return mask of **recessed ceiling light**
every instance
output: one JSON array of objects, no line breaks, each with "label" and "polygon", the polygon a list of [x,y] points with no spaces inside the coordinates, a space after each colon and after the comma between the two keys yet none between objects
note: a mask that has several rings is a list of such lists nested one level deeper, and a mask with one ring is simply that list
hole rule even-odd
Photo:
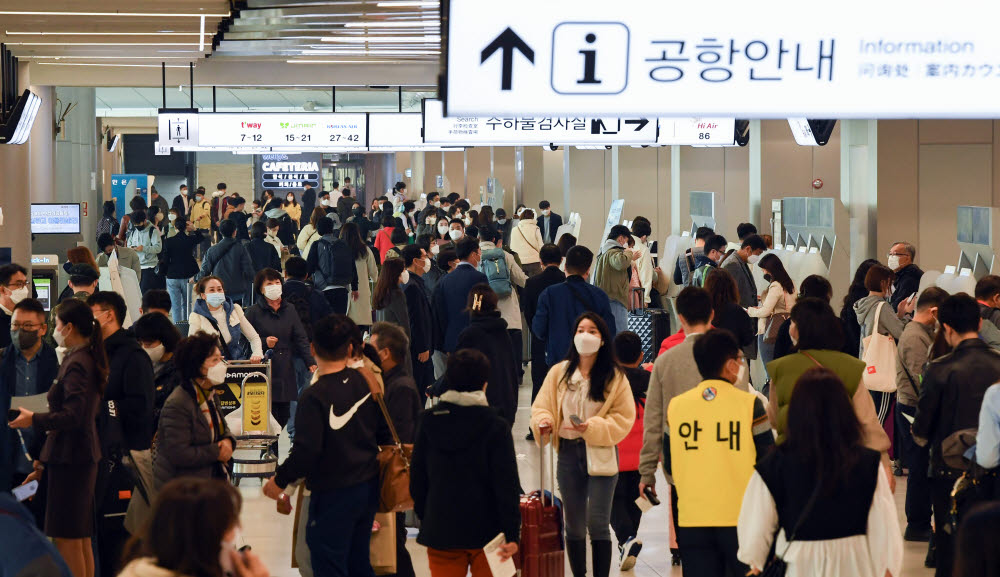
[{"label": "recessed ceiling light", "polygon": [[391,21],[354,22],[346,22],[345,27],[350,28],[389,28],[393,27],[404,28],[436,27],[441,24],[438,20],[399,21],[398,21],[395,20]]},{"label": "recessed ceiling light", "polygon": [[288,60],[285,62],[293,64],[356,64],[363,65],[389,63],[400,63],[400,60],[317,60],[306,59],[302,60]]},{"label": "recessed ceiling light", "polygon": [[354,55],[361,56],[372,55],[377,56],[386,55],[384,56],[393,55],[401,56],[414,55],[439,55],[441,51],[433,50],[415,50],[393,49],[374,49],[370,50],[304,50],[299,53],[303,55],[314,56],[328,55],[335,56],[350,56]]},{"label": "recessed ceiling light", "polygon": [[151,13],[129,12],[78,12],[56,11],[0,11],[0,15],[25,15],[48,16],[89,16],[112,17],[162,17],[166,18],[187,17],[200,17],[205,16],[210,17],[225,18],[229,17],[232,13],[210,13],[206,14],[196,13]]},{"label": "recessed ceiling light", "polygon": [[[151,31],[147,32],[73,32],[69,31],[63,32],[18,32],[6,31],[5,34],[9,36],[25,35],[40,36],[149,36],[158,34],[162,35],[179,36],[199,36],[198,32]],[[215,35],[210,32],[206,32],[205,35]]]},{"label": "recessed ceiling light", "polygon": [[375,5],[378,7],[437,7],[441,4],[435,0],[402,0],[397,2],[387,1],[379,2]]},{"label": "recessed ceiling light", "polygon": [[192,57],[180,56],[122,56],[118,55],[112,56],[97,56],[75,55],[49,56],[45,55],[30,55],[25,58],[32,59],[117,59],[147,59],[156,60],[173,59],[190,60]]},{"label": "recessed ceiling light", "polygon": [[322,42],[341,43],[440,43],[441,37],[437,35],[425,35],[423,36],[377,36],[353,36],[325,37],[321,39]]},{"label": "recessed ceiling light", "polygon": [[20,42],[16,43],[8,43],[7,46],[198,46],[198,42],[192,43],[132,43],[124,42],[120,43],[112,42]]},{"label": "recessed ceiling light", "polygon": [[[161,64],[133,64],[89,63],[75,63],[53,62],[39,62],[36,64],[43,65],[70,66],[101,67],[138,67],[161,68]],[[167,64],[165,68],[189,68],[185,65],[173,65]]]}]

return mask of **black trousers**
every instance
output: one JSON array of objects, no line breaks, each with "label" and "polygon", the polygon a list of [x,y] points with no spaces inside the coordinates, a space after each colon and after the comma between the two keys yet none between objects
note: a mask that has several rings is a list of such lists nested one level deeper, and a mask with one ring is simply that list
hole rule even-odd
[{"label": "black trousers", "polygon": [[323,294],[335,314],[347,314],[350,295],[350,290],[346,287],[324,289]]},{"label": "black trousers", "polygon": [[915,416],[916,408],[901,404],[897,402],[895,409],[895,427],[899,441],[897,446],[898,454],[909,471],[905,500],[905,511],[908,525],[917,530],[930,529],[930,524],[932,512],[931,480],[928,476],[929,470],[929,447],[921,447],[914,442],[910,429],[910,424],[903,415]]},{"label": "black trousers", "polygon": [[508,332],[512,345],[513,351],[513,357],[515,362],[516,372],[518,376],[518,385],[520,385],[522,381],[524,372],[523,367],[523,334],[522,330],[514,329],[509,329]]},{"label": "black trousers", "polygon": [[550,368],[545,361],[545,342],[532,335],[531,337],[532,343],[531,347],[532,352],[531,367],[532,391],[531,400],[534,401],[543,384],[545,378]]},{"label": "black trousers", "polygon": [[931,491],[934,514],[934,542],[936,549],[936,562],[935,577],[950,577],[952,573],[952,568],[954,556],[954,537],[951,533],[950,524],[951,494],[956,479],[949,477],[932,477],[931,482]]},{"label": "black trousers", "polygon": [[701,577],[745,577],[749,568],[737,560],[737,553],[739,546],[736,527],[679,527],[677,533],[678,541],[684,540],[680,552],[685,575]]},{"label": "black trousers", "polygon": [[411,351],[411,355],[413,362],[413,377],[421,396],[421,408],[426,402],[427,396],[426,392],[428,387],[432,385],[434,381],[434,374],[433,365],[429,357],[427,362],[422,363],[417,360],[417,355]]},{"label": "black trousers", "polygon": [[630,538],[637,536],[642,514],[635,502],[639,495],[638,486],[642,477],[638,471],[620,471],[618,480],[613,497],[611,511],[611,525],[620,547]]},{"label": "black trousers", "polygon": [[397,554],[396,559],[397,567],[397,571],[394,575],[397,577],[415,577],[415,573],[410,555],[405,546],[407,538],[407,530],[405,524],[405,513],[400,512],[396,514],[396,520]]}]

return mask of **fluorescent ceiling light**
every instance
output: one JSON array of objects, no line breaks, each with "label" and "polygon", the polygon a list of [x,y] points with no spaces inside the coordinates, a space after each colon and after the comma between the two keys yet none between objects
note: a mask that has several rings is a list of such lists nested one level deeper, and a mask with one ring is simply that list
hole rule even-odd
[{"label": "fluorescent ceiling light", "polygon": [[311,60],[307,59],[305,60],[287,60],[286,63],[297,64],[361,64],[365,65],[370,64],[395,63],[401,62],[397,60],[369,60],[365,59],[353,60]]},{"label": "fluorescent ceiling light", "polygon": [[401,1],[395,2],[389,1],[379,2],[375,5],[379,7],[436,7],[440,6],[439,1],[433,0],[403,0]]},{"label": "fluorescent ceiling light", "polygon": [[[39,62],[36,64],[43,65],[68,66],[110,67],[140,67],[159,68],[162,66],[158,64],[114,64],[92,63],[79,63],[57,62]],[[165,68],[189,68],[185,65],[171,65],[167,64]]]},{"label": "fluorescent ceiling light", "polygon": [[320,40],[323,42],[352,43],[438,43],[442,40],[440,35],[426,35],[424,36],[400,36],[396,37],[388,36],[355,36],[325,37]]},{"label": "fluorescent ceiling light", "polygon": [[188,43],[141,43],[119,42],[60,42],[55,41],[51,42],[26,42],[8,43],[9,46],[198,46],[198,42]]},{"label": "fluorescent ceiling light", "polygon": [[392,55],[398,56],[417,55],[440,55],[440,50],[416,50],[394,49],[373,49],[371,50],[304,50],[299,53],[308,56],[320,56],[324,55],[339,56],[365,56],[372,55],[376,56],[383,55],[387,56]]},{"label": "fluorescent ceiling light", "polygon": [[392,21],[353,22],[344,23],[346,28],[391,28],[396,27],[401,28],[438,27],[441,23],[437,20],[398,21],[394,20]]},{"label": "fluorescent ceiling light", "polygon": [[206,24],[206,20],[203,14],[200,19],[200,27],[199,46],[199,50],[204,50],[205,44],[204,40]]},{"label": "fluorescent ceiling light", "polygon": [[111,17],[162,17],[166,18],[187,17],[201,17],[226,18],[230,16],[230,12],[224,13],[149,13],[127,12],[71,12],[49,11],[0,11],[0,15],[24,15],[47,16],[88,16]]},{"label": "fluorescent ceiling light", "polygon": [[58,60],[63,59],[112,59],[116,60],[127,59],[149,59],[158,60],[173,59],[190,60],[190,57],[180,56],[97,56],[75,55],[46,56],[42,55],[29,55],[27,59],[54,59]]},{"label": "fluorescent ceiling light", "polygon": [[[72,32],[68,31],[64,32],[32,32],[22,31],[14,32],[5,30],[5,34],[9,36],[23,35],[40,36],[143,36],[158,35],[181,36],[198,36],[198,32],[148,31],[150,32]],[[204,32],[201,34],[210,36],[215,34],[209,32]]]}]

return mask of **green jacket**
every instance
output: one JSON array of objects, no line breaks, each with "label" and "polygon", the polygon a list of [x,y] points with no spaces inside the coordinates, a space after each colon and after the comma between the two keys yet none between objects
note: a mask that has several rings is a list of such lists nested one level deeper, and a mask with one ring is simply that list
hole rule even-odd
[{"label": "green jacket", "polygon": [[[783,434],[787,421],[788,406],[796,383],[801,375],[809,369],[818,366],[815,362],[800,351],[775,360],[767,364],[767,370],[772,380],[771,386],[775,387],[772,399],[776,393],[777,405],[776,409],[778,442],[783,441]],[[852,356],[837,351],[827,350],[806,350],[805,353],[812,356],[820,365],[835,372],[844,384],[849,399],[853,399],[867,364]]]},{"label": "green jacket", "polygon": [[627,308],[629,307],[629,277],[632,260],[622,247],[613,239],[607,239],[603,245],[601,254],[597,257],[593,272],[593,284],[603,290],[611,300],[617,301]]}]

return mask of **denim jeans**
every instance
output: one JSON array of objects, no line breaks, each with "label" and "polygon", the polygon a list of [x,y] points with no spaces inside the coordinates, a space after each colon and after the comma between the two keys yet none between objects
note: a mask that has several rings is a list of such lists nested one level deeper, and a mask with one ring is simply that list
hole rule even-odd
[{"label": "denim jeans", "polygon": [[[311,375],[304,361],[297,357],[293,357],[293,365],[296,377],[297,387],[297,394],[296,398],[300,397],[305,389],[309,386]],[[294,440],[295,432],[295,418],[297,406],[297,400],[290,403],[289,415],[289,419],[286,427],[291,441]]]},{"label": "denim jeans", "polygon": [[612,503],[618,475],[607,477],[589,476],[587,467],[586,444],[580,440],[560,439],[560,443],[557,466],[557,480],[562,498],[566,535],[567,540],[581,541],[587,538],[588,532],[592,541],[611,541],[610,523]]},{"label": "denim jeans", "polygon": [[765,335],[758,335],[758,353],[762,363],[764,365],[766,378],[770,378],[766,371],[766,366],[770,361],[774,360],[774,355],[775,343],[768,343],[764,342]]},{"label": "denim jeans", "polygon": [[327,491],[312,492],[309,508],[309,519],[306,534],[306,540],[310,550],[313,572],[316,577],[375,577],[369,558],[372,527],[378,505],[379,484],[377,478],[353,486]]},{"label": "denim jeans", "polygon": [[176,279],[166,278],[167,288],[171,303],[171,314],[174,324],[188,321],[188,301],[187,297],[188,283],[188,279]]},{"label": "denim jeans", "polygon": [[610,303],[611,311],[616,325],[613,331],[613,334],[618,334],[628,330],[628,311],[623,304],[611,298]]}]

